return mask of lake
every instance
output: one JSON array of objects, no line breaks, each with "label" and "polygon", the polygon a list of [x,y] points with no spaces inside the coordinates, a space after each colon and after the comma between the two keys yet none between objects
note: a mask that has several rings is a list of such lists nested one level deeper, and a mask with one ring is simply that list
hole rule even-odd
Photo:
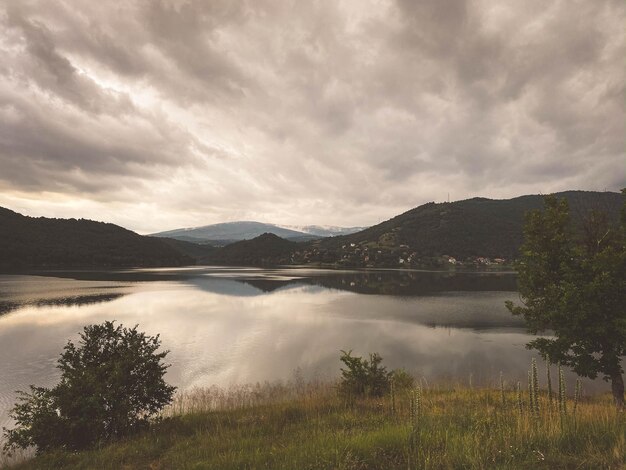
[{"label": "lake", "polygon": [[[42,272],[32,275],[0,275],[0,427],[11,425],[7,413],[16,398],[15,390],[26,390],[29,384],[52,386],[60,377],[54,364],[68,339],[74,340],[85,325],[112,319],[127,326],[136,325],[150,335],[160,334],[164,349],[169,349],[167,381],[183,389],[214,385],[225,386],[267,381],[290,381],[297,375],[311,379],[334,379],[340,374],[340,350],[353,350],[358,356],[378,351],[388,368],[402,367],[422,380],[425,386],[440,379],[475,385],[498,385],[500,370],[510,386],[520,379],[524,385],[533,353],[523,347],[530,338],[520,320],[511,316],[504,306],[505,300],[518,300],[513,273],[460,273],[393,270],[328,270],[304,268],[265,269],[245,268],[194,267],[190,268],[110,271],[64,271]],[[585,393],[610,390],[606,382],[585,380]],[[575,376],[567,374],[569,390],[573,390]],[[543,380],[546,368],[540,363],[540,375]]]}]

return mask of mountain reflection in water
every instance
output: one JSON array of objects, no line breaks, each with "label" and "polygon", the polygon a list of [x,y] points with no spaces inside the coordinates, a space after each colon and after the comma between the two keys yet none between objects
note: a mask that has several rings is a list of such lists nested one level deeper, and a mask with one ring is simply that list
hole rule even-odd
[{"label": "mountain reflection in water", "polygon": [[228,279],[249,284],[264,292],[268,292],[294,284],[310,284],[365,294],[417,296],[449,291],[516,291],[516,278],[513,272],[470,272],[399,270],[345,270],[298,268],[277,268],[189,267],[183,268],[141,269],[109,271],[94,271],[90,270],[76,271],[37,271],[30,274],[51,278],[61,278],[98,283],[130,283],[156,281],[184,281],[193,282],[204,277]]},{"label": "mountain reflection in water", "polygon": [[[410,271],[339,271],[304,268],[276,269],[195,267],[184,269],[40,272],[17,276],[0,276],[0,304],[5,312],[0,318],[0,427],[8,424],[7,411],[15,400],[15,390],[26,389],[30,383],[48,387],[58,379],[55,362],[68,339],[75,339],[85,325],[113,319],[127,326],[137,325],[148,334],[160,334],[164,349],[170,350],[167,380],[183,389],[196,386],[235,384],[292,379],[296,368],[307,378],[337,378],[340,369],[339,349],[353,349],[357,355],[379,352],[389,368],[402,367],[430,383],[438,379],[496,385],[501,370],[510,387],[518,380],[524,381],[533,353],[523,347],[529,339],[522,322],[508,313],[503,301],[518,298],[512,273],[441,273]],[[604,382],[584,381],[586,392],[608,389]],[[573,390],[573,375],[567,377]]]}]

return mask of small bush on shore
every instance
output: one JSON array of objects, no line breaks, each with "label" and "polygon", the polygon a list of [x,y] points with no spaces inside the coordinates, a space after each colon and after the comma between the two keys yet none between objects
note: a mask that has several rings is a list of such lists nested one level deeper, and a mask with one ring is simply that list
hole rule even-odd
[{"label": "small bush on shore", "polygon": [[10,415],[18,425],[13,429],[5,430],[6,443],[4,449],[8,454],[19,448],[36,447],[39,453],[62,449],[79,450],[136,433],[146,427],[150,419],[171,402],[175,388],[165,383],[163,377],[168,366],[161,362],[169,352],[156,352],[160,345],[159,337],[146,336],[135,327],[128,329],[107,320],[104,324],[85,326],[77,345],[69,341],[59,359],[57,367],[61,372],[61,382],[51,389],[31,386],[30,392],[20,392],[19,398]]},{"label": "small bush on shore", "polygon": [[363,396],[380,397],[389,391],[392,372],[387,371],[386,367],[381,365],[382,357],[376,353],[370,354],[369,361],[360,357],[352,356],[352,351],[345,351],[341,350],[340,360],[345,364],[346,368],[341,368],[342,379],[341,386],[341,390],[346,394],[353,397]]}]

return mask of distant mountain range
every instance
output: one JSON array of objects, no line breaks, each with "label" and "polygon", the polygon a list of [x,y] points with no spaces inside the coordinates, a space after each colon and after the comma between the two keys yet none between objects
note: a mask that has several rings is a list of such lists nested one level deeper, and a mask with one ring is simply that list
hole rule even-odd
[{"label": "distant mountain range", "polygon": [[[286,244],[277,237],[269,238],[264,236],[245,242],[240,242],[215,251],[208,259],[221,264],[319,264],[352,267],[439,267],[459,262],[488,264],[497,258],[497,263],[508,263],[516,257],[523,238],[524,215],[527,211],[543,208],[543,195],[529,195],[506,200],[495,200],[484,198],[476,198],[448,203],[428,203],[406,212],[382,223],[352,234],[321,239],[299,244]],[[606,192],[567,191],[555,195],[567,199],[574,225],[578,225],[589,210],[599,210],[607,213],[613,221],[618,222],[620,209],[624,203],[624,196],[619,193]],[[254,253],[265,251],[271,242],[278,254],[273,258],[267,253],[263,256]]]},{"label": "distant mountain range", "polygon": [[184,228],[150,234],[155,237],[163,237],[198,243],[206,243],[214,245],[225,245],[236,241],[252,239],[266,233],[270,233],[291,241],[308,241],[324,237],[351,234],[363,229],[363,227],[342,227],[311,225],[307,226],[281,226],[273,224],[250,221],[237,221],[207,225],[199,227]]},{"label": "distant mountain range", "polygon": [[[523,235],[524,213],[543,207],[543,196],[529,195],[506,200],[476,198],[448,203],[427,203],[372,227],[353,233],[321,238],[322,234],[354,230],[335,227],[283,227],[255,222],[236,222],[162,232],[153,236],[142,236],[116,225],[81,219],[56,219],[27,217],[0,207],[0,271],[32,268],[181,266],[187,264],[257,265],[304,264],[355,267],[439,267],[461,262],[509,262],[516,257]],[[568,201],[574,225],[578,225],[591,209],[606,212],[610,219],[617,222],[624,203],[624,195],[613,192],[566,191],[555,195]]]},{"label": "distant mountain range", "polygon": [[14,270],[38,268],[57,268],[74,267],[78,268],[182,266],[195,262],[194,257],[188,256],[160,239],[143,236],[113,224],[81,219],[58,219],[41,217],[37,218],[25,216],[4,208],[0,208],[0,270]]},{"label": "distant mountain range", "polygon": [[280,227],[304,233],[306,235],[311,235],[319,237],[331,237],[341,235],[347,235],[361,231],[368,227],[345,227],[322,225],[309,225],[305,226],[285,225],[281,225]]}]

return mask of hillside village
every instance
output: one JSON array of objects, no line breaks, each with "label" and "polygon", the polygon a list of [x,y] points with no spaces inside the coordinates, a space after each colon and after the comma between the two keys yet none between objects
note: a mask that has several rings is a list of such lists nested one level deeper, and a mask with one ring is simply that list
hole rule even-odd
[{"label": "hillside village", "polygon": [[472,256],[461,260],[446,254],[438,256],[419,256],[417,252],[407,245],[402,244],[397,247],[386,247],[374,242],[366,243],[346,243],[335,249],[329,248],[319,243],[305,246],[293,252],[290,259],[290,264],[331,264],[343,267],[353,267],[372,268],[376,267],[397,268],[425,268],[486,267],[506,266],[507,262],[506,258],[491,258],[483,256]]}]

